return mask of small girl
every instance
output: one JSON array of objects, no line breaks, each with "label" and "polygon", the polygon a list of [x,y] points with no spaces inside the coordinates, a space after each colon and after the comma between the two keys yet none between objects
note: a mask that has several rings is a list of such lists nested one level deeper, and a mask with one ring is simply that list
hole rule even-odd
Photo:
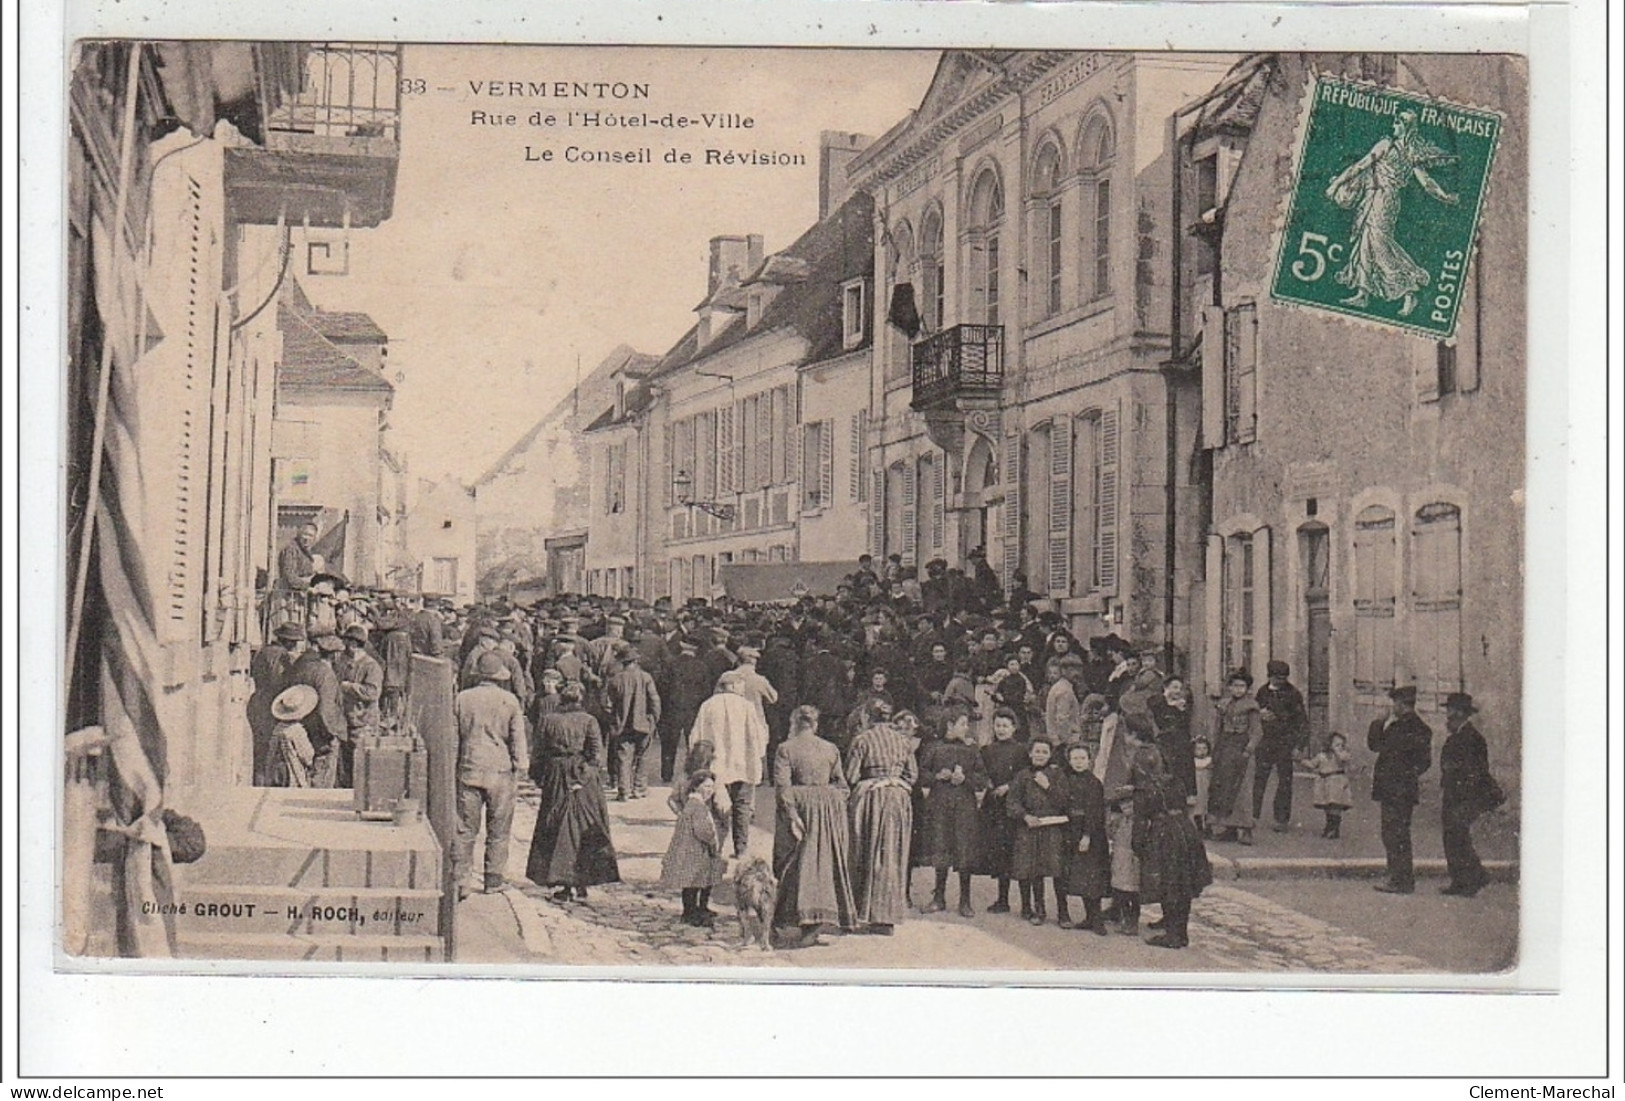
[{"label": "small girl", "polygon": [[1068,746],[1065,754],[1066,766],[1062,773],[1062,795],[1069,821],[1065,829],[1063,875],[1056,885],[1068,894],[1083,897],[1085,909],[1084,920],[1075,926],[1105,936],[1108,931],[1101,914],[1101,899],[1110,893],[1110,862],[1103,785],[1093,773],[1090,750],[1085,744]]},{"label": "small girl", "polygon": [[1325,823],[1321,836],[1328,839],[1339,839],[1341,816],[1352,807],[1351,791],[1347,773],[1351,755],[1347,747],[1347,740],[1343,734],[1334,732],[1329,736],[1328,747],[1305,762],[1315,776],[1313,791],[1313,804],[1324,811]]},{"label": "small girl", "polygon": [[1046,737],[1039,736],[1028,742],[1029,767],[1019,772],[1012,781],[1007,799],[1007,815],[1016,822],[1010,874],[1019,882],[1023,917],[1036,926],[1046,922],[1046,879],[1054,881],[1057,917],[1063,928],[1072,928],[1066,891],[1062,879],[1064,875],[1066,827],[1070,822],[1060,769],[1051,763],[1052,746]]},{"label": "small girl", "polygon": [[1196,789],[1195,794],[1196,800],[1193,810],[1194,822],[1200,834],[1205,838],[1212,837],[1207,824],[1208,795],[1211,778],[1212,759],[1210,741],[1205,737],[1197,737],[1193,742],[1193,749]]},{"label": "small girl", "polygon": [[[715,744],[708,740],[702,740],[691,745],[684,757],[681,768],[676,774],[666,803],[674,814],[681,815],[686,799],[688,778],[698,771],[709,771],[712,767],[715,755]],[[712,800],[722,815],[727,816],[732,803],[724,786],[717,786]]]},{"label": "small girl", "polygon": [[921,825],[917,864],[934,868],[935,877],[932,900],[921,910],[925,913],[941,912],[947,909],[946,892],[949,871],[958,871],[958,914],[966,919],[974,916],[969,899],[972,875],[980,849],[981,821],[977,798],[989,785],[979,749],[970,743],[971,731],[969,712],[958,707],[948,723],[943,740],[929,744],[919,755],[920,783],[915,791],[924,791],[919,819]]},{"label": "small girl", "polygon": [[661,886],[680,889],[683,909],[681,920],[686,925],[709,927],[713,921],[713,913],[709,908],[710,891],[725,877],[726,861],[721,852],[722,828],[713,799],[717,787],[714,776],[708,769],[698,769],[689,773],[684,785],[684,801],[662,863]]}]

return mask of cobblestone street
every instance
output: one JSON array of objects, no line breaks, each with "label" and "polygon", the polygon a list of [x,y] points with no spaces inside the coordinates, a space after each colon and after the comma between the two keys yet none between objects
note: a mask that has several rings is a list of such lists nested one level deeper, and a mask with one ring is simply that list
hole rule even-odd
[{"label": "cobblestone street", "polygon": [[[1217,882],[1204,893],[1193,909],[1190,950],[1171,952],[1116,933],[1103,937],[1050,924],[1036,928],[1011,915],[986,914],[995,887],[985,876],[973,882],[976,917],[967,921],[948,914],[914,917],[888,937],[825,934],[819,946],[767,953],[741,945],[728,884],[712,898],[719,920],[711,930],[683,926],[676,894],[658,889],[659,866],[672,821],[661,787],[646,799],[611,806],[623,883],[592,889],[586,902],[558,903],[522,875],[536,809],[533,797],[523,797],[515,821],[508,888],[496,895],[474,895],[460,906],[458,962],[593,966],[730,967],[877,969],[941,968],[943,961],[959,961],[967,970],[1040,971],[1278,972],[1334,975],[1405,974],[1488,969],[1516,956],[1516,888],[1496,887],[1481,900],[1439,900],[1428,883],[1409,899],[1374,896],[1367,881],[1290,880]],[[1459,927],[1485,943],[1475,952],[1434,954],[1394,943],[1399,928],[1411,931],[1400,943],[1449,944]],[[752,832],[752,852],[769,852],[771,795],[758,796],[758,827]],[[916,900],[928,889],[925,871],[915,871]],[[1300,894],[1317,904],[1300,910],[1293,902]],[[1432,936],[1415,936],[1418,922],[1432,929]],[[1345,911],[1356,919],[1345,924],[1335,920]],[[1343,895],[1359,899],[1359,907],[1340,900]]]}]

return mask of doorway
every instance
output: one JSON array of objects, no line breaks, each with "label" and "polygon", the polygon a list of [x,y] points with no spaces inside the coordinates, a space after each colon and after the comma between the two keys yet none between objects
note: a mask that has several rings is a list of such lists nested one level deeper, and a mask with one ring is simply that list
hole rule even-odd
[{"label": "doorway", "polygon": [[1329,725],[1331,675],[1330,558],[1331,545],[1329,528],[1323,522],[1311,521],[1298,528],[1299,556],[1304,604],[1305,635],[1303,652],[1305,656],[1304,684],[1312,748],[1317,751],[1325,744]]}]

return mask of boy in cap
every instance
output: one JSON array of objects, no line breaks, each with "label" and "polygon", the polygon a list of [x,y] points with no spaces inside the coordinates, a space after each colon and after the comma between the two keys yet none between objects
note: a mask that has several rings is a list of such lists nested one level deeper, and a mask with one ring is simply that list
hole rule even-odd
[{"label": "boy in cap", "polygon": [[1390,689],[1391,717],[1373,721],[1368,731],[1368,749],[1377,754],[1372,773],[1372,799],[1379,804],[1382,839],[1387,859],[1387,880],[1373,888],[1382,893],[1409,894],[1415,891],[1411,836],[1411,819],[1419,797],[1419,778],[1432,766],[1432,730],[1416,713],[1416,686],[1403,685]]},{"label": "boy in cap", "polygon": [[364,625],[356,623],[344,628],[340,636],[344,643],[344,652],[334,658],[334,668],[339,677],[349,741],[352,746],[363,736],[377,733],[380,725],[380,705],[384,684],[384,674],[381,664],[367,651],[368,631]]}]

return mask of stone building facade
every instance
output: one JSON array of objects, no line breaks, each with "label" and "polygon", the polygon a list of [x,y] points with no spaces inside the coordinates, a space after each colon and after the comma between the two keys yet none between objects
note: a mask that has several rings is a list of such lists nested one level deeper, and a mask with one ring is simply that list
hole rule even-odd
[{"label": "stone building facade", "polygon": [[1173,111],[1210,89],[1235,59],[1229,56],[1018,51],[948,51],[918,109],[849,165],[849,184],[875,196],[878,334],[868,430],[871,552],[921,567],[938,556],[957,566],[980,545],[1007,586],[1020,579],[1084,637],[1114,632],[1147,645],[1187,647],[1188,624],[1171,622],[1167,609],[1170,492],[1190,493],[1190,471],[1168,464],[1168,258],[1173,236],[1164,126]]},{"label": "stone building facade", "polygon": [[[1175,255],[1179,301],[1170,324],[1181,344],[1180,370],[1200,377],[1202,420],[1195,441],[1181,441],[1181,461],[1203,471],[1212,488],[1202,521],[1207,543],[1201,579],[1193,587],[1191,616],[1200,622],[1194,671],[1209,694],[1229,667],[1248,667],[1258,674],[1269,657],[1288,660],[1307,695],[1315,731],[1343,730],[1358,743],[1395,684],[1415,684],[1421,713],[1443,738],[1443,697],[1458,690],[1473,693],[1497,772],[1516,774],[1521,743],[1526,344],[1527,76],[1521,60],[1504,57],[1270,55],[1247,59],[1207,97],[1179,116],[1170,134],[1182,224],[1192,228]],[[1505,116],[1455,339],[1448,343],[1305,309],[1278,306],[1268,297],[1280,205],[1289,189],[1305,91],[1316,72],[1340,74],[1499,111]]]}]

